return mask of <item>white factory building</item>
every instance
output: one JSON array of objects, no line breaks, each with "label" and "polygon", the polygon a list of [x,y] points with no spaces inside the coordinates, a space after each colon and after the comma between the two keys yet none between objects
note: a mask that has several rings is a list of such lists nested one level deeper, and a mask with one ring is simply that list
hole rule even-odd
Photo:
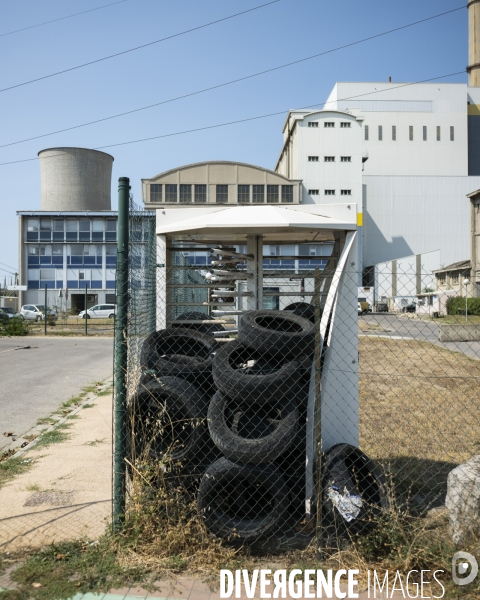
[{"label": "white factory building", "polygon": [[376,264],[412,256],[422,269],[427,267],[418,255],[428,255],[428,271],[465,259],[470,256],[470,204],[467,194],[480,187],[480,89],[463,84],[431,83],[411,84],[388,82],[358,83],[336,83],[322,111],[289,111],[284,127],[284,143],[275,171],[303,182],[303,203],[320,203],[345,202],[347,195],[359,206],[358,224],[362,230],[361,263],[366,273],[364,280],[367,284],[369,268]]}]

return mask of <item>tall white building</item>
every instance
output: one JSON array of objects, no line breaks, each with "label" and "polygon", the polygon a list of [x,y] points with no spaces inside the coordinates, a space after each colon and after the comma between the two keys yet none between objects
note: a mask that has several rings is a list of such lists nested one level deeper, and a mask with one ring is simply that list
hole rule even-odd
[{"label": "tall white building", "polygon": [[[387,82],[360,83],[348,82],[335,84],[322,112],[290,111],[284,130],[284,144],[275,170],[303,180],[303,202],[332,203],[332,196],[326,196],[326,190],[335,190],[335,198],[344,189],[352,189],[352,198],[359,203],[359,223],[362,227],[363,251],[363,267],[408,256],[437,252],[439,267],[466,259],[470,256],[470,206],[466,195],[480,186],[480,89],[461,84],[436,83],[406,84]],[[352,156],[346,170],[340,161],[343,155]],[[351,122],[349,130],[340,127],[343,120]],[[310,162],[309,156],[318,156],[318,162]],[[308,124],[313,121],[318,121],[318,128]],[[333,126],[324,126],[327,121],[335,122]],[[319,190],[312,195],[308,190]]]}]

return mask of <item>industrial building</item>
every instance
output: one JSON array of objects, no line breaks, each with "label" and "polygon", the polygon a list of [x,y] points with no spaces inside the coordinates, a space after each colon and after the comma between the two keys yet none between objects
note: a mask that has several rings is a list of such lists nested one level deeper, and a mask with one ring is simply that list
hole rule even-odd
[{"label": "industrial building", "polygon": [[87,308],[99,303],[115,303],[116,242],[117,238],[117,212],[111,210],[111,177],[113,157],[103,152],[79,148],[53,148],[39,152],[41,179],[41,201],[40,210],[26,210],[16,211],[19,218],[19,285],[26,287],[26,291],[20,291],[19,304],[44,304],[46,286],[48,306],[57,306],[63,310],[77,312],[85,308],[85,288],[87,288]]}]

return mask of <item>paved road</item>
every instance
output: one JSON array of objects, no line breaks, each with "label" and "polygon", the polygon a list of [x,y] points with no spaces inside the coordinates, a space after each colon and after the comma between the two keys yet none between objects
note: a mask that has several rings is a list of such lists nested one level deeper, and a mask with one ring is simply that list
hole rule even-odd
[{"label": "paved road", "polygon": [[406,315],[401,317],[393,314],[367,314],[358,318],[362,320],[379,325],[385,331],[362,331],[361,334],[407,338],[432,342],[439,346],[455,351],[461,352],[468,356],[475,358],[480,359],[480,342],[456,342],[442,343],[438,341],[439,335],[439,323],[435,321],[429,321],[411,318]]},{"label": "paved road", "polygon": [[[3,432],[9,430],[21,435],[36,425],[37,419],[48,416],[57,409],[60,403],[79,393],[82,388],[96,381],[104,380],[112,374],[113,348],[113,338],[50,337],[29,337],[16,338],[0,338],[0,449],[9,444],[9,439],[3,436]],[[30,346],[30,349],[14,350],[20,346]]]}]

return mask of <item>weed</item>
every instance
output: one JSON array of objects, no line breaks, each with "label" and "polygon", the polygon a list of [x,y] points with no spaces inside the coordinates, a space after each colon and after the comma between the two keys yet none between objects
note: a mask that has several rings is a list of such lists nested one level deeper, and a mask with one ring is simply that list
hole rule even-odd
[{"label": "weed", "polygon": [[19,475],[27,471],[31,468],[34,463],[34,461],[30,459],[25,459],[21,456],[16,458],[10,458],[1,462],[0,463],[0,488],[14,478]]},{"label": "weed", "polygon": [[95,439],[95,440],[84,443],[83,445],[91,446],[95,446],[101,444],[106,443],[105,437],[101,439]]},{"label": "weed", "polygon": [[51,425],[55,425],[58,421],[58,419],[55,419],[51,417],[47,417],[45,418],[41,418],[37,420],[37,425],[42,425],[46,424]]},{"label": "weed", "polygon": [[84,409],[90,408],[94,407],[94,404],[90,403],[86,404],[85,404],[81,407]]},{"label": "weed", "polygon": [[28,491],[40,491],[40,486],[37,484],[31,484],[25,487],[27,488],[24,488]]},{"label": "weed", "polygon": [[70,436],[65,430],[69,429],[70,425],[64,424],[57,427],[51,431],[42,434],[37,443],[36,447],[48,447],[48,446],[66,441]]},{"label": "weed", "polygon": [[106,396],[112,394],[113,391],[112,388],[108,388],[108,389],[98,392],[96,395],[100,397],[102,396]]},{"label": "weed", "polygon": [[80,418],[79,414],[77,413],[72,415],[71,415],[66,418],[69,420],[76,420]]}]

